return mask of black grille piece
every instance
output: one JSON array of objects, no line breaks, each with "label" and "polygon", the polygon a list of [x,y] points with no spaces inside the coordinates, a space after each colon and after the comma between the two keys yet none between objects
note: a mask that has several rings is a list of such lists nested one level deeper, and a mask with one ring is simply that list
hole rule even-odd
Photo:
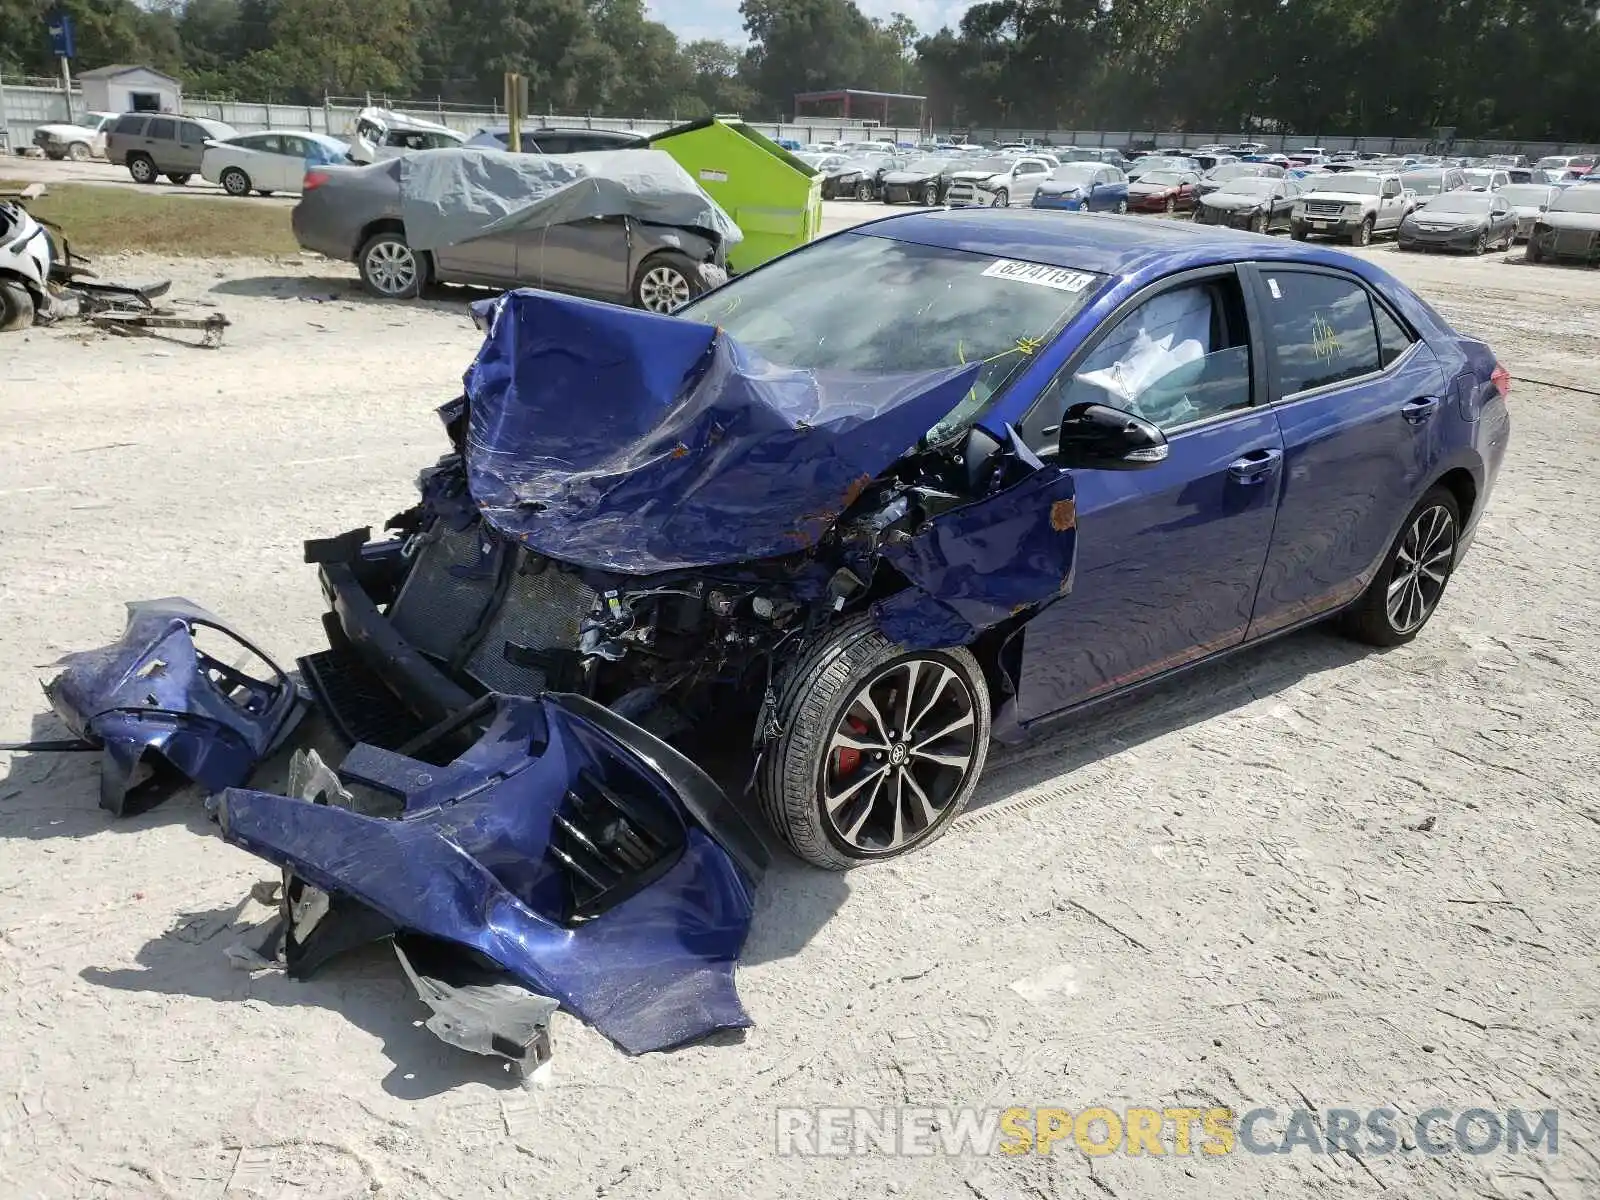
[{"label": "black grille piece", "polygon": [[595,604],[598,595],[575,574],[558,568],[554,563],[523,551],[504,595],[487,628],[466,663],[466,672],[484,687],[504,694],[537,695],[549,685],[548,673],[526,655],[507,658],[507,644],[536,652],[570,653],[577,651],[582,623]]},{"label": "black grille piece", "polygon": [[364,743],[395,751],[422,732],[424,726],[353,652],[347,649],[329,649],[297,659],[297,663],[319,706],[342,738],[351,744]]},{"label": "black grille piece", "polygon": [[567,919],[576,923],[610,909],[660,875],[676,860],[683,847],[682,827],[608,786],[588,771],[582,771],[554,818],[547,854],[568,881]]}]

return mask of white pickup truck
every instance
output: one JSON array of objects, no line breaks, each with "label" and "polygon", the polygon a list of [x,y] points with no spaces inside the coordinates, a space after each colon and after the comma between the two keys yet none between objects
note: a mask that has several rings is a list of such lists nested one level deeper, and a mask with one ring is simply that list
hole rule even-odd
[{"label": "white pickup truck", "polygon": [[1305,240],[1312,235],[1345,238],[1358,247],[1366,245],[1379,233],[1397,233],[1402,220],[1416,205],[1416,197],[1406,189],[1397,174],[1377,174],[1358,172],[1341,172],[1309,176],[1304,182],[1306,189],[1295,203],[1291,216],[1291,235],[1296,240]]}]

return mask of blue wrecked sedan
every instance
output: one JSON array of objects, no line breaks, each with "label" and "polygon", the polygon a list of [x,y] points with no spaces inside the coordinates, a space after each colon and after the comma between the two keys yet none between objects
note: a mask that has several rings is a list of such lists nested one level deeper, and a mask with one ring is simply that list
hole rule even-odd
[{"label": "blue wrecked sedan", "polygon": [[1035,190],[1030,206],[1037,209],[1123,213],[1128,211],[1128,179],[1120,168],[1095,162],[1068,162],[1055,168],[1050,177]]},{"label": "blue wrecked sedan", "polygon": [[[1436,610],[1479,521],[1507,447],[1509,376],[1487,345],[1456,333],[1423,301],[1367,260],[1216,227],[983,209],[889,216],[783,256],[666,316],[525,289],[474,307],[485,337],[460,396],[440,409],[448,446],[420,476],[420,499],[376,537],[366,527],[305,543],[329,604],[326,647],[299,660],[308,695],[353,748],[336,770],[299,755],[287,796],[242,788],[250,752],[280,743],[290,720],[281,671],[256,687],[180,644],[196,610],[174,601],[136,607],[123,644],[72,659],[50,697],[73,728],[104,742],[117,804],[137,764],[174,746],[211,789],[223,837],[284,868],[283,919],[290,973],[304,974],[345,947],[391,936],[442,1037],[525,1064],[540,1059],[543,1022],[559,1003],[635,1053],[747,1024],[732,978],[768,853],[761,822],[805,862],[834,870],[896,857],[938,838],[973,796],[990,744],[1242,647],[1330,617],[1360,641],[1390,647],[1415,638]],[[142,681],[176,672],[158,707],[141,710]],[[743,789],[711,782],[732,761]]]}]

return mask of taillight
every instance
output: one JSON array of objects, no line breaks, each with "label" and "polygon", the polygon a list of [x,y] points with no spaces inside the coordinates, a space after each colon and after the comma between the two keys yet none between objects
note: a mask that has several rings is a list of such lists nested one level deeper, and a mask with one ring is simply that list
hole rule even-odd
[{"label": "taillight", "polygon": [[330,175],[325,172],[312,170],[305,173],[302,185],[302,192],[308,192],[321,186],[329,181]]},{"label": "taillight", "polygon": [[1511,376],[1505,367],[1497,362],[1491,374],[1491,382],[1503,399],[1508,399],[1511,388]]}]

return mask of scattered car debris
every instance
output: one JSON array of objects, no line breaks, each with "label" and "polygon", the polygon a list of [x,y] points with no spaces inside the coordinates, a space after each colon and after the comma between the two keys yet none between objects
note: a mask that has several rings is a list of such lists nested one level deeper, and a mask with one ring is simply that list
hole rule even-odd
[{"label": "scattered car debris", "polygon": [[[128,623],[120,640],[102,648],[69,655],[58,664],[65,669],[44,687],[53,710],[85,744],[103,750],[100,805],[117,816],[144,810],[163,799],[172,789],[174,773],[214,791],[245,782],[254,766],[285,741],[305,711],[304,696],[296,684],[259,651],[212,614],[184,599],[168,599],[128,603]],[[202,650],[194,639],[204,629],[215,633],[266,667],[266,677],[250,675]]]},{"label": "scattered car debris", "polygon": [[32,216],[24,203],[48,194],[44,185],[34,184],[19,191],[0,193],[0,333],[80,317],[99,329],[126,334],[148,334],[169,330],[199,331],[201,347],[218,347],[230,321],[218,311],[199,318],[182,316],[174,308],[158,306],[156,302],[170,290],[170,280],[140,285],[109,283],[95,279],[86,258],[73,252],[64,233],[54,224]]}]

